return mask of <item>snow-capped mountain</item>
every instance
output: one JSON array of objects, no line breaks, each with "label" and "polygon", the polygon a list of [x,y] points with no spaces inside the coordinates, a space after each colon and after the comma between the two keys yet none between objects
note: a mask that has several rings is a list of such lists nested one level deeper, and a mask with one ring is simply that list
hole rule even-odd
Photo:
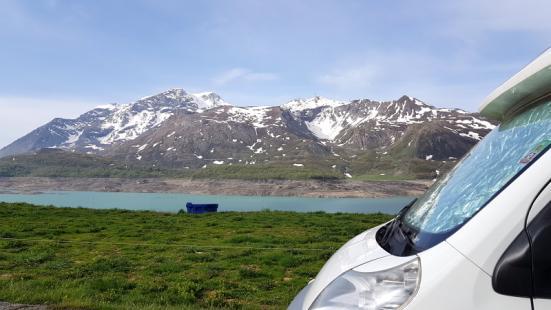
[{"label": "snow-capped mountain", "polygon": [[182,89],[172,89],[156,95],[143,98],[135,102],[126,104],[112,104],[100,106],[82,115],[76,119],[55,119],[49,123],[35,130],[4,148],[0,152],[0,156],[11,155],[29,152],[45,148],[57,148],[96,153],[116,144],[135,139],[148,130],[156,127],[165,121],[176,112],[199,113],[209,108],[230,105],[218,95],[213,92],[193,94],[188,94]]},{"label": "snow-capped mountain", "polygon": [[0,151],[0,156],[30,152],[45,148],[58,148],[108,156],[128,162],[134,162],[174,168],[198,168],[210,165],[254,164],[278,161],[289,161],[298,165],[314,160],[328,162],[337,159],[348,163],[363,156],[391,156],[444,161],[459,158],[493,128],[494,124],[476,114],[457,109],[443,109],[430,106],[415,98],[404,96],[397,100],[381,102],[364,99],[347,102],[318,97],[292,100],[280,106],[266,107],[239,107],[230,105],[215,93],[188,94],[183,89],[173,89],[157,95],[144,98],[130,104],[102,106],[88,112],[74,120],[56,119],[16,141]]},{"label": "snow-capped mountain", "polygon": [[452,160],[461,157],[489,131],[494,125],[475,114],[456,109],[441,109],[430,106],[414,98],[405,96],[395,101],[379,102],[368,100],[355,100],[348,103],[318,98],[292,101],[281,106],[267,107],[249,107],[219,106],[200,113],[178,113],[155,129],[147,132],[138,138],[110,150],[109,155],[128,161],[149,162],[159,166],[199,168],[211,165],[224,165],[241,164],[250,165],[280,161],[292,161],[298,164],[314,159],[319,160],[325,158],[349,160],[373,151],[391,156],[438,160]]},{"label": "snow-capped mountain", "polygon": [[385,102],[372,101],[365,99],[353,101],[347,104],[337,104],[312,108],[290,109],[297,118],[302,119],[311,132],[319,139],[343,143],[353,143],[349,139],[350,134],[360,128],[365,128],[373,132],[392,131],[398,128],[402,131],[408,126],[430,122],[443,121],[448,124],[448,128],[458,134],[478,140],[482,134],[493,128],[493,124],[483,119],[476,114],[457,109],[448,109],[436,108],[410,96],[404,96],[395,101]]}]

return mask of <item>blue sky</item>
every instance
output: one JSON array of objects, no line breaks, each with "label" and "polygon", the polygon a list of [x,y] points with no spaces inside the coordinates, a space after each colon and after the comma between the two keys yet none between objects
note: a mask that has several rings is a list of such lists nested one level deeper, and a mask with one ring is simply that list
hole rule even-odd
[{"label": "blue sky", "polygon": [[487,94],[550,45],[551,29],[551,1],[472,0],[452,1],[284,0],[276,1],[242,0],[160,1],[0,0],[0,120],[6,129],[0,133],[0,145],[4,145],[55,116],[74,117],[96,105],[113,102],[124,103],[171,88],[180,87],[190,91],[215,91],[228,101],[238,105],[277,105],[293,98],[319,95],[339,99],[369,98],[379,100],[390,100],[408,94],[436,106],[462,108],[473,111]]}]

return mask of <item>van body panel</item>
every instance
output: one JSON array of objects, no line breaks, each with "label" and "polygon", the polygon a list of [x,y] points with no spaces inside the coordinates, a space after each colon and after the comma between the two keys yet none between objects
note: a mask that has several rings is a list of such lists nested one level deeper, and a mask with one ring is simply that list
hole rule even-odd
[{"label": "van body panel", "polygon": [[534,310],[546,310],[551,309],[551,300],[545,299],[534,299]]},{"label": "van body panel", "polygon": [[546,187],[537,198],[532,205],[529,214],[528,212],[527,223],[531,223],[535,216],[537,216],[542,210],[551,200],[551,184],[548,184]]},{"label": "van body panel", "polygon": [[446,242],[443,242],[434,247],[418,254],[420,258],[422,267],[420,284],[416,296],[402,309],[444,309],[453,310],[476,309],[531,309],[530,299],[501,295],[494,292],[492,288],[491,277]]}]

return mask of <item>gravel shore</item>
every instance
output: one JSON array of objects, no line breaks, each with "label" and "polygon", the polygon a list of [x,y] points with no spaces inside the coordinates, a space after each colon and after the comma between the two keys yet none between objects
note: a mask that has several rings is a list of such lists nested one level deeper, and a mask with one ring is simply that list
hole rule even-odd
[{"label": "gravel shore", "polygon": [[0,193],[20,193],[29,194],[50,191],[88,191],[111,192],[183,193],[192,194],[261,196],[282,196],[348,198],[380,198],[396,196],[405,196],[416,197],[420,195],[427,189],[431,182],[426,180],[406,181],[345,181],[341,180],[329,181],[305,180],[306,181],[290,180],[250,181],[240,180],[211,180],[169,179],[154,178],[142,179],[96,178],[60,178],[38,177],[17,177],[15,178],[0,178]]}]

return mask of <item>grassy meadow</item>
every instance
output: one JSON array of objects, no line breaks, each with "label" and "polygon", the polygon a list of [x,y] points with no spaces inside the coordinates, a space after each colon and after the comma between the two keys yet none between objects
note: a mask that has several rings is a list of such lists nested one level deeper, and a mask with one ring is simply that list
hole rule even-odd
[{"label": "grassy meadow", "polygon": [[72,209],[0,203],[0,301],[30,304],[46,304],[55,309],[284,309],[296,294],[318,271],[335,250],[356,234],[391,219],[388,215],[264,212],[239,213],[235,212],[197,215],[111,210]]},{"label": "grassy meadow", "polygon": [[297,162],[305,163],[303,167],[292,166],[298,161],[292,159],[264,162],[253,165],[238,164],[230,165],[209,165],[204,169],[185,169],[181,167],[163,168],[144,164],[140,165],[136,164],[130,165],[111,159],[93,155],[74,153],[58,150],[43,150],[34,154],[19,155],[15,157],[5,157],[0,159],[0,177],[81,177],[104,178],[133,178],[156,177],[202,179],[281,180],[346,180],[344,172],[349,171],[355,180],[381,181],[390,180],[432,179],[436,177],[435,170],[442,172],[448,171],[455,165],[455,161],[430,161],[414,158],[405,158],[378,154],[373,152],[351,159],[345,159],[338,157],[327,159],[320,158],[302,159]]}]

